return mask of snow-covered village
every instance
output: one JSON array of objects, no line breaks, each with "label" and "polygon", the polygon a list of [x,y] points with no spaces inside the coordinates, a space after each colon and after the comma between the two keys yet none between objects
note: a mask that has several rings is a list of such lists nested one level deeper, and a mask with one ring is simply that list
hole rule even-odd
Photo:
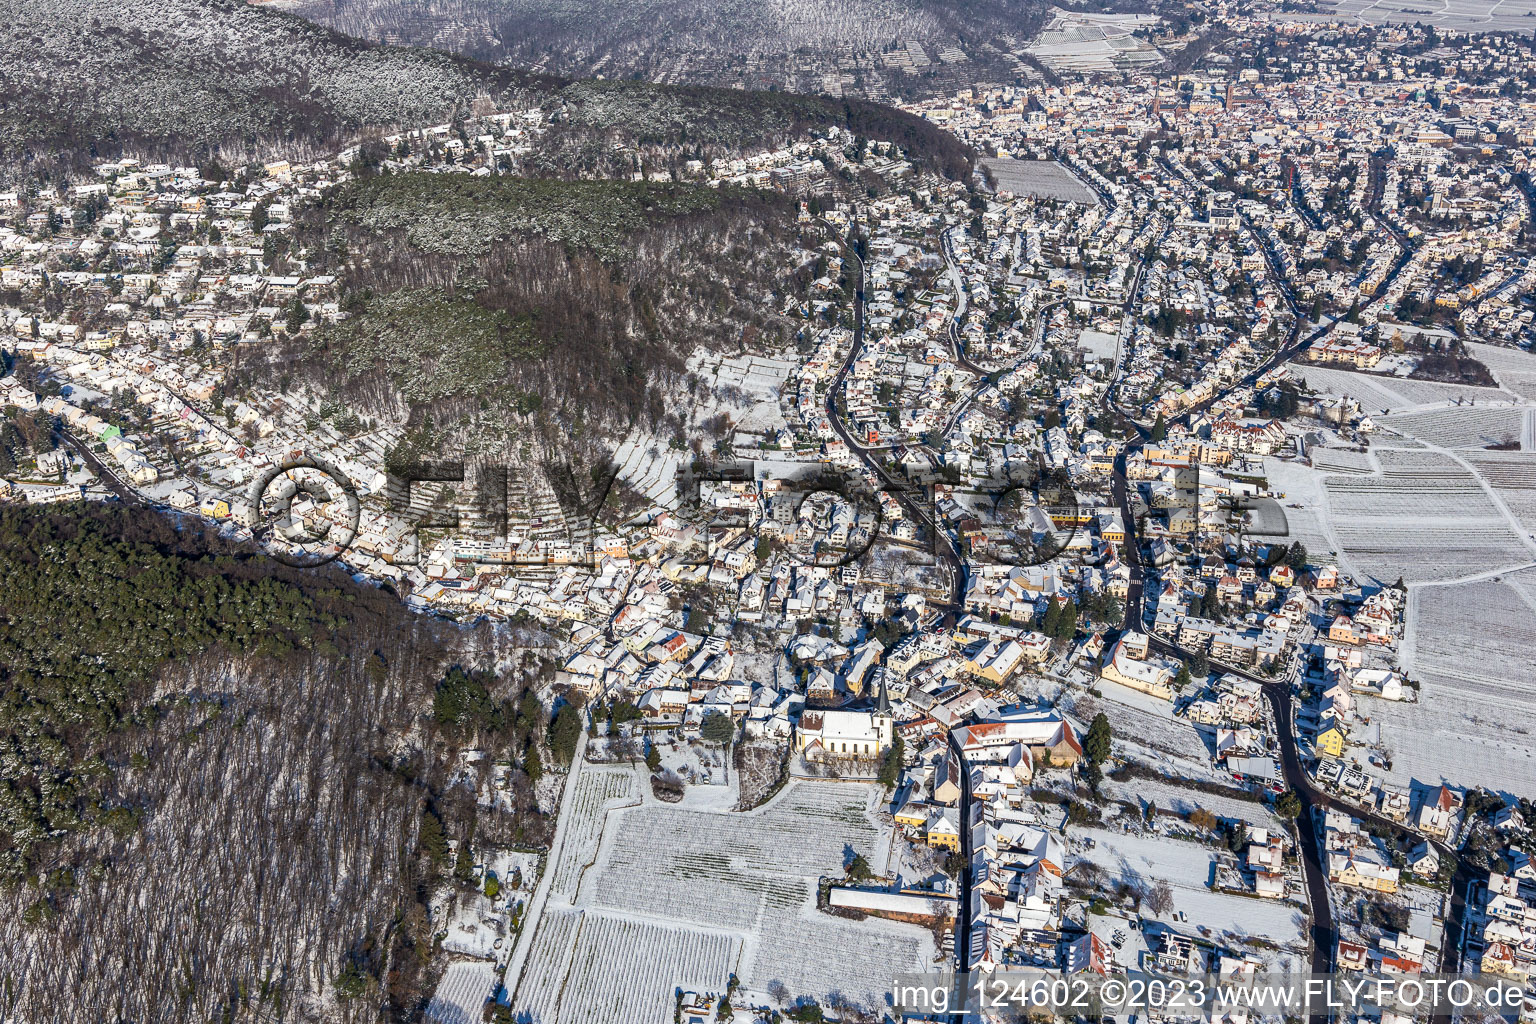
[{"label": "snow-covered village", "polygon": [[[1536,269],[1530,265],[1536,106],[1501,84],[1530,53],[1529,35],[1438,36],[1425,26],[1349,26],[1216,5],[1237,45],[1176,72],[1144,63],[1169,43],[1158,17],[1091,26],[1102,48],[1064,11],[1013,81],[902,104],[981,155],[965,181],[943,176],[900,141],[819,125],[779,147],[659,163],[641,147],[610,146],[631,169],[612,203],[722,219],[718,204],[781,204],[782,234],[742,245],[755,278],[736,289],[754,319],[720,344],[691,344],[651,373],[655,410],[624,421],[585,419],[544,384],[485,385],[482,347],[521,361],[549,321],[498,319],[467,297],[506,286],[476,232],[526,232],[534,258],[581,276],[561,247],[671,262],[695,258],[687,242],[620,241],[604,218],[527,193],[478,193],[521,180],[578,117],[542,106],[476,110],[444,123],[383,134],[308,160],[180,165],[127,155],[97,161],[73,179],[1,193],[0,500],[7,508],[118,504],[307,572],[337,574],[453,631],[489,630],[529,656],[486,663],[535,680],[507,711],[532,738],[495,746],[462,724],[495,687],[471,673],[433,696],[450,764],[443,787],[474,815],[527,814],[548,827],[508,838],[434,810],[431,847],[447,869],[420,888],[435,975],[416,1020],[534,1024],[897,1020],[892,978],[927,973],[1163,978],[1243,974],[1492,975],[1523,986],[1536,970],[1536,757],[1531,652],[1536,636]],[[395,283],[379,269],[403,249],[477,258],[478,284]],[[459,195],[458,214],[418,216],[383,189]],[[336,976],[361,994],[389,984],[355,952]],[[583,454],[562,458],[535,423],[554,423]],[[371,406],[362,398],[382,365],[394,390]],[[474,394],[449,416],[413,405]]]}]

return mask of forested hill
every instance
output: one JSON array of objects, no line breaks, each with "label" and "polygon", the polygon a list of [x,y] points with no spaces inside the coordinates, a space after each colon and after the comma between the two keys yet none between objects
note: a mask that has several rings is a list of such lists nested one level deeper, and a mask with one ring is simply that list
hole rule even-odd
[{"label": "forested hill", "polygon": [[[296,241],[341,278],[348,319],[322,329],[275,371],[338,397],[363,416],[409,413],[415,426],[460,424],[484,445],[517,447],[535,430],[562,448],[584,437],[623,433],[638,423],[653,428],[672,411],[662,397],[667,383],[682,376],[684,359],[693,345],[734,351],[748,331],[769,349],[788,344],[790,328],[779,315],[794,264],[795,218],[790,200],[777,193],[691,184],[561,180],[412,173],[369,177],[342,186],[305,211]],[[444,438],[422,438],[429,451]]]},{"label": "forested hill", "polygon": [[0,26],[0,165],[78,165],[125,151],[187,163],[214,152],[227,162],[274,154],[305,156],[334,150],[366,130],[440,123],[475,107],[536,107],[571,116],[565,123],[598,143],[615,133],[649,145],[697,145],[700,141],[738,147],[775,143],[806,127],[838,124],[872,138],[901,142],[918,162],[957,177],[969,169],[968,152],[949,135],[916,118],[874,104],[734,90],[674,89],[637,83],[581,83],[520,72],[434,51],[370,44],[269,8],[251,6],[240,0],[40,0],[9,5]]},{"label": "forested hill", "polygon": [[450,870],[444,841],[473,829],[489,841],[540,844],[550,830],[523,773],[513,773],[512,811],[477,811],[473,788],[447,783],[460,746],[479,746],[495,760],[523,763],[550,723],[538,702],[521,698],[547,668],[536,648],[514,649],[504,635],[462,630],[408,613],[393,594],[359,586],[341,572],[290,569],[218,538],[191,520],[178,526],[147,511],[110,506],[0,508],[0,980],[0,1019],[35,1022],[307,1019],[306,1006],[349,993],[401,1020],[419,1011],[434,963],[424,895]]},{"label": "forested hill", "polygon": [[300,149],[332,147],[369,125],[422,124],[440,119],[479,98],[497,105],[547,93],[554,83],[433,51],[370,45],[292,16],[230,0],[37,0],[7,5],[0,34],[0,151],[8,159],[48,160],[56,154],[110,155],[120,149],[149,148],[169,155],[198,153],[217,146],[256,151],[283,144]]},{"label": "forested hill", "polygon": [[[511,65],[544,67],[562,74],[732,85],[743,82],[816,92],[842,83],[855,89],[887,87],[881,94],[893,94],[903,86],[941,88],[953,82],[1011,79],[1011,60],[997,59],[1033,37],[1053,5],[1037,0],[598,0],[297,0],[298,13],[355,35],[426,45]],[[921,65],[898,70],[882,56],[908,54],[915,45],[924,56]]]}]

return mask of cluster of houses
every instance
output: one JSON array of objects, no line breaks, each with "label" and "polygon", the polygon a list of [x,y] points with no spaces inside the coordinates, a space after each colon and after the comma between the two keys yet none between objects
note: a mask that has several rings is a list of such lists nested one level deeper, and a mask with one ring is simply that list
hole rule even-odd
[{"label": "cluster of houses", "polygon": [[[954,854],[962,849],[962,829],[969,829],[972,881],[968,904],[957,909],[969,918],[970,963],[981,971],[1046,957],[1053,966],[1061,936],[1061,891],[1066,863],[1060,820],[1047,820],[1029,794],[1036,771],[1073,766],[1084,754],[1074,726],[1055,711],[1015,706],[992,709],[929,739],[903,777],[904,802],[894,817],[897,826],[914,841]],[[958,812],[963,790],[971,794],[971,821],[962,821]]]}]

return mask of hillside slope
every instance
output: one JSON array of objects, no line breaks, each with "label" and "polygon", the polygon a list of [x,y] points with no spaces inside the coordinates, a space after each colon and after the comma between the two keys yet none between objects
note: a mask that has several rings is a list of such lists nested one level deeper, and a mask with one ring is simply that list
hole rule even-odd
[{"label": "hillside slope", "polygon": [[544,723],[522,715],[518,696],[539,672],[538,651],[501,651],[502,675],[453,673],[451,666],[498,659],[490,634],[465,632],[408,612],[393,594],[359,586],[341,572],[293,570],[236,546],[193,522],[173,524],[144,509],[99,506],[0,509],[0,748],[6,751],[0,810],[0,1018],[33,1022],[341,1019],[332,1002],[337,978],[350,974],[356,994],[400,1020],[418,1011],[436,968],[425,900],[448,869],[441,840],[473,830],[487,841],[544,843],[550,832],[524,777],[517,776],[512,810],[477,813],[473,790],[448,781],[460,745],[481,745],[495,758],[515,758],[544,733]]},{"label": "hillside slope", "polygon": [[455,112],[484,107],[541,107],[567,118],[565,135],[547,170],[562,174],[611,171],[582,150],[611,154],[610,135],[654,145],[762,146],[810,126],[841,125],[872,138],[902,142],[916,159],[955,177],[969,170],[965,149],[945,133],[898,111],[869,104],[731,90],[675,90],[635,83],[581,83],[515,71],[440,52],[366,43],[285,13],[232,0],[126,0],[108,5],[86,0],[41,0],[9,4],[0,25],[0,166],[61,163],[72,166],[125,151],[189,163],[215,152],[227,162],[280,153],[302,157],[335,150],[365,130],[446,122]]},{"label": "hillside slope", "polygon": [[683,359],[697,345],[735,351],[747,342],[775,347],[788,342],[790,325],[779,316],[793,267],[797,233],[793,205],[783,195],[700,185],[409,173],[365,178],[341,187],[304,213],[296,241],[340,279],[349,319],[324,329],[259,373],[268,380],[282,374],[341,399],[362,416],[406,417],[423,435],[431,424],[476,440],[476,448],[506,450],[535,436],[554,445],[570,445],[582,437],[621,433],[638,424],[654,430],[673,417],[661,392],[683,374]]},{"label": "hillside slope", "polygon": [[[770,84],[794,91],[837,93],[844,74],[853,93],[876,87],[876,79],[889,78],[888,95],[928,77],[940,77],[957,62],[979,71],[977,63],[1002,54],[1037,31],[1050,5],[1036,0],[780,0],[510,0],[297,0],[288,6],[304,16],[363,37],[427,45],[518,66],[537,66],[572,76],[640,77],[659,81],[764,87]],[[923,64],[907,73],[880,59],[885,52],[905,50],[910,44],[922,48]],[[1006,62],[985,72],[994,81],[1006,66]]]},{"label": "hillside slope", "polygon": [[327,145],[368,125],[427,124],[478,98],[506,104],[540,81],[437,52],[373,46],[288,15],[230,0],[130,0],[105,4],[84,0],[38,0],[8,4],[0,26],[0,156],[46,159],[55,152],[143,146],[198,152],[214,146],[253,148],[282,142]]}]

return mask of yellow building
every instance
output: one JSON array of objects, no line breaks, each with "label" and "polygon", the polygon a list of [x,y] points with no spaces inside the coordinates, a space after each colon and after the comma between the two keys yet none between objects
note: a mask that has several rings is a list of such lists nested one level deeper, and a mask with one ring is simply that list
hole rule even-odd
[{"label": "yellow building", "polygon": [[1330,725],[1317,735],[1316,744],[1317,750],[1336,758],[1342,755],[1346,739],[1346,735],[1342,728],[1335,723]]},{"label": "yellow building", "polygon": [[897,825],[915,829],[926,829],[930,808],[924,804],[914,802],[906,804],[894,817],[894,821]]},{"label": "yellow building", "polygon": [[953,851],[959,851],[961,847],[961,839],[958,818],[958,811],[953,808],[937,808],[927,821],[926,840],[931,847]]}]

